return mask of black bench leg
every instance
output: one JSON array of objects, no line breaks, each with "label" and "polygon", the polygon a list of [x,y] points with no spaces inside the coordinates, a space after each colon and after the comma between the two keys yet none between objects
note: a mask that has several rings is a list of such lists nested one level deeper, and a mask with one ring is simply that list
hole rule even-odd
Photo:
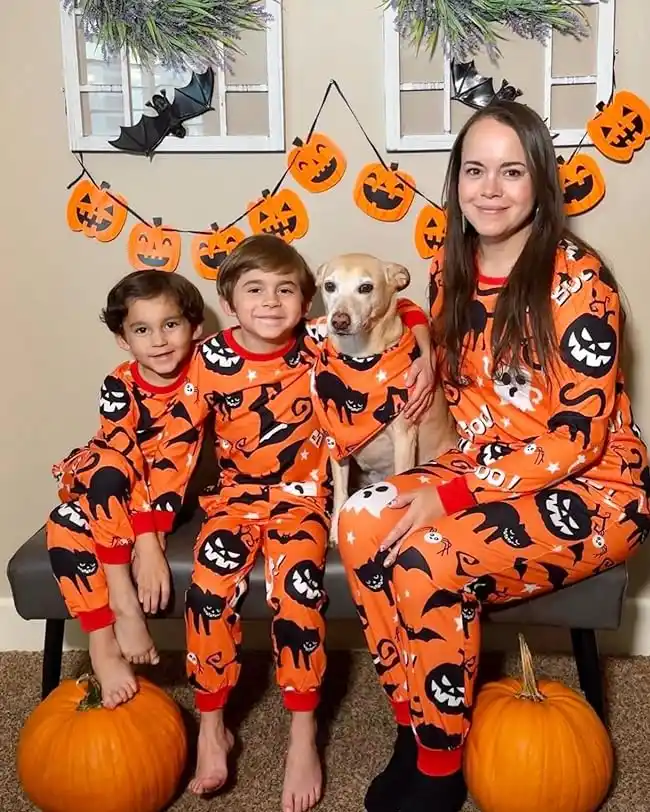
[{"label": "black bench leg", "polygon": [[605,721],[605,708],[603,680],[600,668],[600,662],[596,634],[593,629],[571,629],[572,646],[577,668],[580,686],[587,700],[604,723]]},{"label": "black bench leg", "polygon": [[65,619],[47,619],[46,624],[44,642],[42,673],[42,690],[41,695],[43,700],[52,690],[57,687],[60,681]]}]

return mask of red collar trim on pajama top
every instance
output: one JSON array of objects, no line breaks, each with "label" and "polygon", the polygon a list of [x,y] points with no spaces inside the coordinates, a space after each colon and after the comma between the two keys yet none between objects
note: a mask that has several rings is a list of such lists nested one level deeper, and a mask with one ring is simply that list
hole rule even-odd
[{"label": "red collar trim on pajama top", "polygon": [[250,351],[241,345],[236,339],[234,335],[234,330],[240,328],[228,328],[223,333],[223,337],[227,345],[242,358],[253,361],[266,361],[280,359],[292,350],[296,343],[296,339],[293,339],[283,346],[272,352],[268,353],[257,353]]},{"label": "red collar trim on pajama top", "polygon": [[367,357],[355,357],[337,353],[328,338],[324,344],[313,371],[312,386],[315,412],[326,434],[330,452],[337,460],[341,460],[360,449],[387,425],[398,416],[406,404],[409,393],[404,382],[412,363],[421,354],[411,330],[405,330],[399,342],[382,353]]},{"label": "red collar trim on pajama top", "polygon": [[143,377],[136,361],[132,361],[129,366],[130,373],[135,383],[142,389],[152,394],[169,394],[175,391],[179,386],[185,382],[191,361],[192,355],[191,352],[186,363],[175,380],[171,383],[165,386],[160,386],[152,384]]}]

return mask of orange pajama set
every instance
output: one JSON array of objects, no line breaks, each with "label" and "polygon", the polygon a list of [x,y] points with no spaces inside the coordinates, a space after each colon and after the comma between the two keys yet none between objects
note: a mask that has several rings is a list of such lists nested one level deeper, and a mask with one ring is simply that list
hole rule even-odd
[{"label": "orange pajama set", "polygon": [[[565,242],[558,248],[551,300],[559,350],[557,377],[547,375],[527,356],[522,370],[492,369],[491,342],[492,319],[503,280],[478,276],[470,313],[461,373],[467,385],[459,388],[443,380],[444,389],[461,438],[458,446],[432,462],[352,494],[341,510],[338,532],[340,548],[352,592],[380,681],[392,704],[398,725],[410,725],[416,734],[419,772],[442,776],[460,768],[463,742],[469,729],[479,657],[481,605],[485,603],[501,603],[549,592],[624,562],[642,544],[650,527],[648,500],[650,477],[646,448],[634,420],[619,365],[620,307],[618,295],[599,278],[599,261]],[[395,563],[387,569],[379,545],[406,510],[388,507],[397,494],[435,485],[446,512],[433,526],[420,527],[405,538]],[[441,260],[431,268],[431,316],[439,316],[443,294]]]},{"label": "orange pajama set", "polygon": [[[187,673],[194,688],[197,708],[205,712],[223,708],[240,675],[242,632],[238,607],[247,590],[248,577],[260,553],[265,561],[266,598],[273,614],[271,630],[277,677],[285,707],[291,711],[311,711],[317,707],[326,664],[323,577],[329,533],[332,491],[328,448],[311,399],[311,372],[322,341],[322,321],[301,325],[295,339],[272,354],[253,354],[239,344],[231,328],[201,342],[178,402],[198,428],[211,415],[215,422],[215,449],[220,471],[219,482],[200,497],[204,518],[195,547],[191,584],[186,594]],[[423,311],[405,299],[398,308],[405,323],[427,323]]]},{"label": "orange pajama set", "polygon": [[[175,406],[178,390],[186,382],[186,370],[168,387],[155,387],[142,378],[135,362],[125,362],[104,379],[99,398],[100,430],[85,447],[74,449],[64,460],[53,467],[53,474],[58,482],[60,503],[51,513],[46,525],[46,537],[52,570],[70,614],[78,619],[83,630],[90,633],[114,623],[103,565],[130,563],[136,535],[151,531],[169,532],[181,507],[189,472],[203,436]],[[164,437],[169,454],[161,456],[157,448]],[[180,447],[184,450],[181,457],[176,450]]]}]

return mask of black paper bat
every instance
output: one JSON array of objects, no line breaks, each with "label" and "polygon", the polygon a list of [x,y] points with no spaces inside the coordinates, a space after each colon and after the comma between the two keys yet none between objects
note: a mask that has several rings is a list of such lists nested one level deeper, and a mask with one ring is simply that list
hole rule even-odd
[{"label": "black paper bat", "polygon": [[165,137],[171,135],[181,138],[185,138],[186,130],[182,122],[214,109],[211,105],[214,83],[214,71],[210,66],[203,74],[192,73],[191,81],[183,88],[175,88],[173,102],[168,101],[166,92],[163,88],[160,94],[154,94],[151,100],[145,104],[158,112],[156,116],[143,115],[137,124],[128,127],[120,126],[121,135],[109,143],[117,149],[150,157]]},{"label": "black paper bat", "polygon": [[491,103],[498,100],[513,101],[523,94],[521,90],[511,85],[504,79],[499,90],[495,91],[492,77],[483,76],[476,71],[474,60],[467,62],[460,62],[452,61],[451,68],[453,88],[452,100],[458,101],[476,110],[486,107]]}]

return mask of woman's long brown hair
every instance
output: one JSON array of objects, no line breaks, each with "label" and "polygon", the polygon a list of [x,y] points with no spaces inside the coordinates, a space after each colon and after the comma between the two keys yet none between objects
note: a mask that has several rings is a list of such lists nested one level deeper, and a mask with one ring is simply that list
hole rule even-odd
[{"label": "woman's long brown hair", "polygon": [[479,237],[469,222],[463,229],[463,218],[459,203],[458,190],[464,140],[469,129],[481,119],[490,118],[512,128],[521,142],[531,176],[535,195],[531,233],[505,284],[499,294],[493,318],[492,351],[495,369],[502,364],[517,370],[532,359],[549,373],[558,349],[551,308],[551,291],[558,245],[562,239],[569,239],[580,249],[598,258],[602,265],[599,277],[614,290],[618,289],[612,274],[595,250],[568,228],[553,142],[547,127],[537,113],[523,103],[503,101],[494,103],[474,114],[462,128],[452,148],[446,175],[443,199],[447,212],[447,231],[445,241],[443,273],[443,307],[435,329],[438,339],[446,350],[449,379],[457,385],[462,385],[461,367],[465,339],[470,330],[469,315],[476,284],[476,255]]}]

